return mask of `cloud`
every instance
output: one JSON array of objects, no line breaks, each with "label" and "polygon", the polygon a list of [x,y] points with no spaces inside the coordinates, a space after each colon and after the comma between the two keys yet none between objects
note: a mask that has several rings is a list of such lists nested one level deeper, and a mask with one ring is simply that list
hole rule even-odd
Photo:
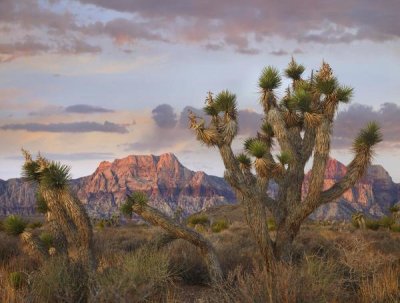
[{"label": "cloud", "polygon": [[[20,0],[1,0],[0,5],[0,32],[8,42],[0,41],[0,62],[6,62],[24,56],[31,56],[44,53],[69,54],[96,54],[102,51],[105,46],[100,41],[107,36],[121,52],[132,52],[132,45],[136,46],[141,41],[194,44],[210,50],[231,49],[238,53],[249,55],[259,54],[263,48],[262,42],[275,37],[305,43],[332,44],[366,40],[375,42],[388,41],[400,38],[400,28],[398,24],[398,11],[400,11],[400,2],[396,0],[339,0],[334,2],[317,0],[293,1],[287,0],[273,1],[250,0],[245,2],[238,0],[205,1],[191,0],[180,0],[173,3],[161,0],[137,0],[133,1],[119,0],[79,0],[70,8],[60,9],[58,1]],[[279,49],[270,51],[271,55],[283,55],[289,51]]]},{"label": "cloud", "polygon": [[14,124],[7,124],[0,127],[0,129],[5,130],[23,130],[31,132],[43,132],[66,133],[75,133],[94,132],[117,133],[121,134],[128,133],[128,129],[123,125],[117,124],[107,121],[106,120],[103,124],[95,122],[82,122],[60,123],[54,123],[46,124],[36,123]]},{"label": "cloud", "polygon": [[379,123],[381,127],[384,141],[377,146],[384,147],[393,147],[393,145],[400,143],[400,106],[393,103],[383,103],[378,110],[374,110],[372,107],[360,104],[352,104],[347,110],[339,112],[334,123],[333,142],[333,147],[338,149],[341,148],[346,148],[350,146],[353,140],[361,128],[365,127],[368,122],[375,121]]},{"label": "cloud", "polygon": [[112,113],[115,111],[113,110],[97,106],[90,105],[86,104],[77,104],[75,105],[71,105],[66,107],[49,105],[45,106],[38,110],[29,112],[29,116],[49,116],[54,115],[71,114],[75,113],[82,114],[87,114],[108,113]]},{"label": "cloud", "polygon": [[84,104],[79,104],[75,105],[67,106],[64,110],[65,112],[70,113],[83,113],[87,114],[92,113],[107,113],[114,112],[113,110],[104,108],[102,107],[95,106]]},{"label": "cloud", "polygon": [[158,127],[163,128],[174,128],[177,123],[177,117],[174,111],[173,107],[167,104],[163,104],[158,106],[152,110],[152,117],[153,119],[156,123]]},{"label": "cloud", "polygon": [[[182,0],[172,3],[160,0],[138,0],[134,1],[118,0],[113,1],[101,0],[80,0],[81,3],[90,4],[116,11],[138,15],[146,21],[152,20],[154,25],[167,31],[176,32],[178,37],[188,41],[199,41],[214,44],[216,39],[221,39],[239,51],[250,49],[249,45],[252,36],[257,35],[258,41],[274,36],[305,42],[328,43],[344,43],[361,40],[382,41],[400,38],[400,30],[397,13],[400,9],[400,2],[396,0],[384,0],[379,2],[372,0],[341,0],[333,2],[316,0],[296,1],[285,0],[281,1],[272,1],[250,0],[245,2],[238,0],[207,1],[187,0]],[[198,32],[194,33],[194,27]]]},{"label": "cloud", "polygon": [[[116,158],[114,153],[92,152],[79,152],[77,153],[41,153],[43,156],[51,160],[58,161],[65,160],[69,161],[90,160],[101,160],[112,159]],[[22,155],[20,156],[8,156],[4,157],[4,159],[11,160],[23,160],[23,156]]]}]

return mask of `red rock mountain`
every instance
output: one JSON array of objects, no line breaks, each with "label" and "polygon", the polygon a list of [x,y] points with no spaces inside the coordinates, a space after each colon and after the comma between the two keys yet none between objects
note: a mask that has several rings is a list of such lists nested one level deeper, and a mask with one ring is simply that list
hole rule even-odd
[{"label": "red rock mountain", "polygon": [[[136,190],[145,191],[150,197],[150,204],[171,215],[180,206],[186,214],[196,212],[211,206],[236,202],[233,192],[222,178],[207,175],[203,172],[194,172],[184,167],[173,154],[168,153],[158,156],[131,156],[111,162],[103,161],[92,175],[73,180],[72,185],[80,198],[86,206],[90,214],[96,216],[107,216],[118,210],[126,195]],[[369,169],[367,174],[355,187],[348,191],[337,201],[320,208],[311,216],[316,219],[349,219],[354,211],[361,211],[372,216],[379,216],[386,212],[388,208],[400,200],[400,184],[394,183],[388,173],[380,165],[373,165]],[[0,215],[15,213],[28,215],[35,212],[35,188],[19,179],[11,179],[7,181],[0,180]],[[329,187],[346,173],[346,166],[330,158],[325,175],[325,188]],[[309,173],[307,175],[303,188],[303,193],[307,192]],[[276,193],[276,185],[271,185],[270,190],[272,194]]]}]

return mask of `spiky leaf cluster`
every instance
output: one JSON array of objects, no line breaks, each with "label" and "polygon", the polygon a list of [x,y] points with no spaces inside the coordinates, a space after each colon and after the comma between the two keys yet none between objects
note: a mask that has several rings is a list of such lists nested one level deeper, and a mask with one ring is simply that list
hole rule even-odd
[{"label": "spiky leaf cluster", "polygon": [[36,161],[26,161],[22,167],[22,176],[26,181],[35,182],[39,182],[40,180],[40,166],[38,162]]},{"label": "spiky leaf cluster", "polygon": [[265,142],[262,141],[258,139],[254,139],[249,145],[248,148],[248,152],[253,156],[257,158],[261,158],[267,153],[268,149],[268,147]]},{"label": "spiky leaf cluster", "polygon": [[292,158],[292,157],[290,153],[291,152],[283,151],[278,155],[276,156],[278,160],[283,166],[289,164],[291,162]]},{"label": "spiky leaf cluster", "polygon": [[373,146],[382,141],[382,133],[381,133],[379,125],[375,122],[369,122],[366,127],[361,130],[355,139],[353,145],[353,149],[357,152],[367,149],[369,149]]},{"label": "spiky leaf cluster", "polygon": [[251,167],[251,160],[246,154],[242,153],[240,153],[240,154],[236,156],[237,161],[239,162],[242,169],[250,169]]},{"label": "spiky leaf cluster", "polygon": [[261,75],[260,75],[258,84],[262,91],[270,91],[277,88],[281,85],[281,76],[280,78],[279,71],[275,68],[270,66],[263,68]]},{"label": "spiky leaf cluster", "polygon": [[135,191],[130,195],[128,195],[124,203],[121,205],[120,210],[123,215],[128,216],[132,216],[133,208],[134,205],[137,204],[141,206],[145,206],[147,204],[148,200],[148,196],[143,192],[139,191]]},{"label": "spiky leaf cluster", "polygon": [[305,69],[305,68],[303,65],[299,64],[292,58],[292,59],[288,66],[285,70],[285,75],[295,81],[300,80],[301,76]]},{"label": "spiky leaf cluster", "polygon": [[40,179],[40,185],[45,188],[54,189],[65,189],[67,186],[71,178],[70,171],[70,167],[66,165],[62,164],[58,162],[52,162],[41,172]]},{"label": "spiky leaf cluster", "polygon": [[353,95],[354,89],[348,86],[341,86],[337,89],[336,94],[337,100],[344,103],[349,103]]},{"label": "spiky leaf cluster", "polygon": [[213,106],[219,112],[225,112],[232,119],[236,119],[237,113],[237,108],[236,95],[231,93],[227,90],[224,90],[217,95],[214,102],[215,102]]}]

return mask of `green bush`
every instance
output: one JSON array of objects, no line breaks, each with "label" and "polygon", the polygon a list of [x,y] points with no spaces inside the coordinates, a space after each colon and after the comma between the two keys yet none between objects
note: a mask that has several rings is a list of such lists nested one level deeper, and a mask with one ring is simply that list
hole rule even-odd
[{"label": "green bush", "polygon": [[24,232],[25,229],[27,225],[27,222],[20,217],[15,215],[9,215],[5,220],[3,224],[4,224],[4,229],[8,235],[18,235]]},{"label": "green bush", "polygon": [[[358,220],[354,220],[356,219],[352,217],[351,219],[351,223],[353,227],[358,228],[360,228]],[[366,224],[367,226],[367,221]],[[367,227],[368,229],[368,226]]]},{"label": "green bush", "polygon": [[20,289],[24,282],[24,277],[22,273],[20,272],[11,272],[10,274],[9,272],[8,281],[10,286],[14,289]]},{"label": "green bush", "polygon": [[50,233],[44,232],[42,233],[41,233],[39,237],[42,243],[48,248],[52,247],[53,245],[53,237]]},{"label": "green bush", "polygon": [[276,223],[274,219],[272,218],[268,218],[267,221],[267,226],[269,231],[275,231],[276,229]]},{"label": "green bush", "polygon": [[217,233],[221,232],[223,230],[227,229],[229,226],[228,222],[224,219],[219,219],[212,223],[211,228],[212,232]]},{"label": "green bush", "polygon": [[[158,293],[165,293],[165,288],[170,281],[171,275],[169,268],[169,257],[165,251],[154,250],[147,248],[142,248],[129,255],[120,257],[118,264],[106,269],[104,272],[98,273],[92,278],[90,289],[91,293],[90,302],[153,302],[150,298]],[[158,303],[158,300],[153,301]]]},{"label": "green bush", "polygon": [[390,229],[391,226],[395,224],[395,221],[393,217],[386,216],[382,217],[379,221],[380,226],[382,226],[382,227]]},{"label": "green bush", "polygon": [[188,219],[188,225],[192,227],[193,227],[198,224],[205,226],[210,224],[210,221],[206,214],[197,214],[190,216]]},{"label": "green bush", "polygon": [[395,224],[391,225],[390,229],[392,230],[390,231],[396,232],[400,232],[400,224]]},{"label": "green bush", "polygon": [[368,229],[375,230],[375,231],[379,229],[380,225],[380,222],[375,220],[366,220],[366,228]]},{"label": "green bush", "polygon": [[54,257],[45,262],[41,268],[32,275],[32,292],[37,302],[87,302],[88,292],[88,276],[81,264],[72,262],[64,257]]}]

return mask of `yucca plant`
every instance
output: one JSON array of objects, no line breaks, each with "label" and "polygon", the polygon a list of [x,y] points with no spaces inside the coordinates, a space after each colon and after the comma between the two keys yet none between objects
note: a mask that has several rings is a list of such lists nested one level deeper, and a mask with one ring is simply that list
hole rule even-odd
[{"label": "yucca plant", "polygon": [[26,221],[19,216],[15,215],[10,215],[4,220],[3,227],[6,233],[10,235],[15,235],[15,236],[23,233],[28,224]]},{"label": "yucca plant", "polygon": [[[206,129],[213,130],[212,141],[196,136],[206,144],[218,148],[225,166],[225,178],[237,194],[238,198],[245,206],[247,221],[265,262],[266,270],[273,271],[278,260],[290,261],[292,243],[299,231],[302,223],[317,208],[338,198],[362,177],[372,159],[375,146],[383,139],[378,125],[373,121],[360,131],[353,144],[354,158],[348,166],[347,174],[329,189],[323,189],[324,175],[329,156],[334,117],[340,103],[349,103],[354,90],[350,87],[340,84],[328,63],[323,62],[319,70],[308,77],[302,76],[306,68],[292,59],[283,73],[292,81],[292,85],[287,88],[284,95],[279,99],[276,91],[283,82],[278,70],[270,66],[263,69],[259,78],[260,100],[264,113],[263,121],[257,136],[244,140],[244,151],[236,156],[232,149],[232,131],[227,139],[225,130],[227,121],[222,119],[221,113],[229,117],[229,121],[237,122],[236,107],[236,99],[233,94],[225,90],[213,98],[207,98],[208,108],[204,113],[213,117],[206,119],[190,114],[190,127],[198,133],[198,129]],[[302,194],[302,186],[305,175],[305,166],[312,156],[312,164],[308,192]],[[265,209],[271,213],[276,226],[276,234],[273,240],[268,231]],[[275,198],[268,195],[267,190],[269,182],[275,182],[280,189]],[[219,106],[214,108],[216,100],[225,100]],[[274,155],[275,146],[281,154]],[[235,114],[228,114],[231,109]]]}]

